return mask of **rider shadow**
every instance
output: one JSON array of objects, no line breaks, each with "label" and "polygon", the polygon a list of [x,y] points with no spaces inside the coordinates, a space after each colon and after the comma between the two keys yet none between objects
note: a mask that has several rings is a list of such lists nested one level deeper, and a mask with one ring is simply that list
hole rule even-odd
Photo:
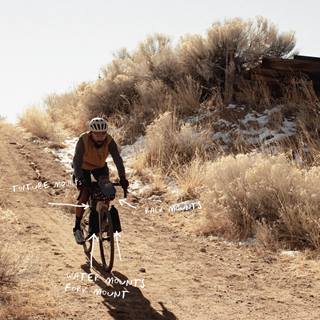
[{"label": "rider shadow", "polygon": [[[159,303],[162,309],[160,313],[151,306],[150,302],[143,294],[139,288],[129,284],[130,280],[124,275],[119,272],[115,271],[108,273],[104,271],[100,264],[93,258],[93,268],[102,276],[96,278],[95,283],[100,287],[102,292],[109,292],[113,291],[118,293],[127,291],[129,292],[117,297],[109,296],[105,294],[101,294],[104,300],[103,304],[107,307],[109,315],[113,317],[116,320],[128,320],[132,319],[137,320],[141,319],[156,320],[177,320],[177,317],[170,311],[166,308],[162,302]],[[112,284],[104,282],[103,279],[110,279],[115,277],[119,279],[122,284],[113,282]],[[89,264],[85,264],[81,266],[84,271],[89,274],[91,272]],[[129,285],[122,285],[127,284]]]}]

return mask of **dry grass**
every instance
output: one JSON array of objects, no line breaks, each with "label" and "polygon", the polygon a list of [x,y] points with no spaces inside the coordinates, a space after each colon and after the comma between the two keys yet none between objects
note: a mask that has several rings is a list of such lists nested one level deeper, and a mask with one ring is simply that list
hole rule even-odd
[{"label": "dry grass", "polygon": [[107,119],[108,123],[108,130],[109,134],[113,137],[116,142],[121,145],[125,144],[126,136],[125,134],[126,130],[126,124],[128,120],[126,116],[119,113],[115,113]]},{"label": "dry grass", "polygon": [[27,315],[28,316],[21,306],[18,307],[17,301],[17,297],[13,294],[14,288],[17,283],[17,274],[19,270],[19,266],[18,261],[12,258],[12,252],[10,252],[6,249],[1,248],[0,251],[0,306],[1,304],[0,313],[0,320],[13,319],[27,319]]},{"label": "dry grass", "polygon": [[[0,320],[17,319],[17,320],[40,319],[57,319],[58,312],[52,306],[54,303],[53,299],[49,302],[50,298],[45,294],[31,292],[24,290],[19,291],[21,292],[4,293],[4,302],[0,310]],[[47,304],[43,305],[45,300]]]},{"label": "dry grass", "polygon": [[[0,251],[0,320],[15,319],[54,319],[58,311],[54,307],[55,303],[54,299],[48,295],[44,287],[42,292],[39,288],[30,288],[30,275],[38,277],[37,268],[39,267],[36,260],[32,255],[26,254],[26,250],[21,249],[23,241],[19,238],[24,232],[21,227],[16,214],[9,209],[5,209],[0,208],[0,241],[2,245]],[[14,242],[14,246],[9,244]],[[10,238],[15,237],[14,241]]]},{"label": "dry grass", "polygon": [[246,81],[242,79],[239,86],[239,90],[236,94],[236,99],[238,103],[242,103],[251,106],[258,107],[262,106],[265,107],[269,107],[276,104],[275,100],[272,96],[271,91],[268,85],[263,81],[257,81],[253,82],[251,81]]},{"label": "dry grass", "polygon": [[146,128],[146,151],[144,157],[145,165],[151,167],[156,167],[161,169],[163,173],[167,174],[173,171],[180,166],[190,162],[195,156],[205,157],[206,151],[206,146],[210,144],[210,140],[207,131],[198,131],[190,125],[188,124],[181,125],[173,112],[166,112],[160,116],[150,125]]},{"label": "dry grass", "polygon": [[196,157],[189,163],[177,169],[173,172],[173,176],[178,186],[180,191],[179,198],[174,200],[182,201],[192,199],[197,199],[201,194],[204,190],[204,182],[206,171],[206,163],[201,159]]},{"label": "dry grass", "polygon": [[82,97],[86,94],[90,85],[83,83],[73,90],[62,94],[51,94],[46,97],[44,102],[47,113],[54,123],[58,123],[62,124],[64,128],[76,134],[78,134],[86,130],[87,126],[86,126],[89,115],[87,109],[81,102]]},{"label": "dry grass", "polygon": [[162,196],[166,195],[167,191],[167,185],[164,179],[164,175],[162,174],[161,170],[157,169],[152,170],[148,169],[144,171],[145,175],[141,179],[144,183],[148,184],[148,187],[143,190],[142,194],[144,198],[147,198],[153,195]]},{"label": "dry grass", "polygon": [[[271,156],[257,153],[223,157],[207,166],[204,185],[208,188],[201,198],[212,233],[221,232],[225,234],[229,231],[229,236],[243,239],[254,236],[265,244],[273,244],[278,243],[291,248],[298,248],[309,247],[318,250],[320,243],[320,217],[318,211],[320,200],[316,184],[320,177],[320,170],[317,166],[309,169],[300,168],[290,161],[283,155]],[[228,228],[217,224],[217,221],[227,222]]]},{"label": "dry grass", "polygon": [[65,137],[65,132],[61,123],[55,122],[53,120],[46,111],[40,108],[35,106],[31,106],[25,110],[19,119],[20,125],[37,137],[50,140],[57,143],[62,143]]},{"label": "dry grass", "polygon": [[133,170],[133,174],[138,177],[141,178],[145,177],[146,175],[147,168],[145,164],[146,162],[146,152],[140,152],[140,153],[135,156],[135,157],[131,162],[131,163]]},{"label": "dry grass", "polygon": [[16,275],[18,271],[18,262],[10,258],[10,253],[8,249],[2,248],[0,250],[0,288],[3,286],[8,286],[13,285],[16,281]]},{"label": "dry grass", "polygon": [[303,79],[292,78],[287,85],[282,87],[283,93],[282,103],[284,104],[283,115],[294,117],[297,127],[297,136],[289,141],[284,142],[286,149],[292,150],[292,153],[296,154],[301,159],[305,165],[319,165],[320,145],[319,143],[320,139],[320,131],[319,127],[320,119],[320,101],[314,90],[312,83],[310,81]]},{"label": "dry grass", "polygon": [[200,106],[201,96],[202,90],[200,84],[189,76],[185,78],[176,83],[176,89],[173,95],[173,102],[176,107],[176,111],[178,116],[182,116],[191,115],[195,113],[199,110]]},{"label": "dry grass", "polygon": [[[168,105],[168,97],[169,91],[165,84],[160,80],[156,79],[158,80],[144,81],[137,83],[136,88],[139,94],[141,107],[146,110],[148,110],[149,115],[150,120],[150,115],[154,117],[156,115],[165,111]],[[145,113],[146,117],[148,114]]]},{"label": "dry grass", "polygon": [[164,176],[166,175],[174,177],[181,190],[180,194],[174,194],[180,199],[171,199],[178,200],[194,198],[198,196],[203,179],[202,172],[205,172],[202,164],[207,155],[207,148],[211,143],[208,131],[197,129],[188,124],[182,124],[172,112],[166,112],[160,116],[150,125],[146,128],[146,145],[144,151],[138,155],[132,163],[134,170],[134,174],[145,180],[145,177],[150,177],[145,182],[153,184],[147,194],[162,194],[166,192],[166,185],[164,181]]},{"label": "dry grass", "polygon": [[138,99],[138,95],[136,91],[134,78],[119,74],[115,79],[111,79],[107,78],[98,80],[90,86],[82,98],[81,101],[87,111],[89,118],[101,113],[109,116],[116,112],[127,114],[131,112],[133,103]]}]

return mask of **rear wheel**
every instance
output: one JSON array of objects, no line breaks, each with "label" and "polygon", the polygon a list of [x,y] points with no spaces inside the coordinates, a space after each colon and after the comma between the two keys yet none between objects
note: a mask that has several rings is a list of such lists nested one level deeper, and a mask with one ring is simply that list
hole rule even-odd
[{"label": "rear wheel", "polygon": [[108,273],[112,270],[114,259],[114,241],[113,228],[111,220],[111,218],[109,210],[105,210],[99,214],[99,241],[100,253],[102,264],[104,268]]}]

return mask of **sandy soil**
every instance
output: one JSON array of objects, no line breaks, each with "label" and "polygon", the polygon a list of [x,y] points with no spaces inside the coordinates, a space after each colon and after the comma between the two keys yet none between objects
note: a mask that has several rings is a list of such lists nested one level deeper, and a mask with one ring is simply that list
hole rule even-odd
[{"label": "sandy soil", "polygon": [[[77,191],[70,186],[58,189],[51,187],[40,190],[13,191],[13,186],[47,181],[53,185],[57,181],[69,181],[69,176],[49,152],[44,150],[45,144],[32,142],[20,129],[3,125],[0,129],[1,215],[0,223],[1,241],[10,247],[12,256],[20,257],[21,269],[16,287],[12,289],[20,305],[28,306],[34,315],[29,319],[147,319],[175,319],[188,320],[204,319],[208,320],[225,319],[320,319],[320,284],[319,261],[308,259],[303,253],[293,257],[277,254],[257,252],[254,248],[230,243],[224,241],[195,236],[171,221],[166,214],[146,214],[144,206],[149,205],[142,199],[134,199],[129,195],[128,201],[137,205],[137,210],[115,203],[120,212],[123,229],[120,242],[122,261],[116,256],[113,274],[122,284],[111,281],[112,275],[103,273],[97,264],[92,270],[81,247],[75,243],[72,232],[74,216],[60,207],[49,206],[48,202],[66,202],[68,190]],[[195,213],[189,219],[197,219]]]}]

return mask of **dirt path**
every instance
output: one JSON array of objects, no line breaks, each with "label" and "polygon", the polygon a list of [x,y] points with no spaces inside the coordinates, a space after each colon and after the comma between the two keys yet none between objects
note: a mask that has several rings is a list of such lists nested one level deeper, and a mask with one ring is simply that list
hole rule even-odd
[{"label": "dirt path", "polygon": [[190,235],[170,225],[165,215],[146,214],[141,201],[138,210],[117,206],[120,210],[123,228],[120,243],[122,261],[116,256],[113,275],[122,281],[121,285],[97,267],[91,270],[80,246],[76,245],[72,234],[73,216],[59,207],[51,207],[48,202],[66,202],[66,188],[55,193],[52,187],[41,190],[13,191],[12,186],[30,183],[35,186],[39,181],[53,183],[69,179],[63,168],[43,147],[25,139],[18,129],[7,126],[0,128],[1,207],[1,240],[9,243],[13,254],[20,257],[25,271],[20,274],[16,292],[20,295],[21,303],[28,303],[35,314],[31,319],[127,319],[170,319],[192,320],[199,319],[320,319],[320,270],[318,261],[307,260],[303,254],[293,257],[268,254],[262,255],[247,247],[216,240],[210,240]]}]

